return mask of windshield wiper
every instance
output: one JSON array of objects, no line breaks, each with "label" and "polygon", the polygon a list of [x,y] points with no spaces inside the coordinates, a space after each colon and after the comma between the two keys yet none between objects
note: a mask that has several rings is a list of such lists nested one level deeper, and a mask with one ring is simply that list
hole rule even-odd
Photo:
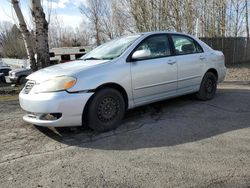
[{"label": "windshield wiper", "polygon": [[101,60],[103,59],[92,57],[83,59],[84,60]]},{"label": "windshield wiper", "polygon": [[101,58],[89,57],[91,58],[86,58],[82,60],[113,60],[114,58],[113,57],[105,58]]}]

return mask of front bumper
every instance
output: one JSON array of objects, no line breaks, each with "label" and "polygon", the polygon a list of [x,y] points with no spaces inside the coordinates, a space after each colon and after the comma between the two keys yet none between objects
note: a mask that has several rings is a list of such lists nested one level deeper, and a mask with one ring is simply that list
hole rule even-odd
[{"label": "front bumper", "polygon": [[9,76],[10,81],[13,83],[17,83],[18,77],[15,77]]},{"label": "front bumper", "polygon": [[[78,126],[82,126],[82,116],[83,110],[86,104],[89,99],[94,93],[69,93],[65,91],[58,92],[44,93],[40,93],[38,94],[31,92],[27,94],[22,90],[19,95],[19,99],[20,105],[23,109],[31,114],[26,115],[23,117],[24,121],[40,126],[44,126],[48,127],[49,126],[55,127]],[[46,114],[62,114],[59,118],[55,120],[45,120],[41,117]]]}]

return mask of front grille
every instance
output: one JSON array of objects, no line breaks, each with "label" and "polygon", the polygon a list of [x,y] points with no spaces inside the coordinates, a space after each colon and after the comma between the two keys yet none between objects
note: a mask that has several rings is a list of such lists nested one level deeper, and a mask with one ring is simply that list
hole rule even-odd
[{"label": "front grille", "polygon": [[25,86],[24,88],[24,92],[27,94],[28,94],[35,84],[35,82],[33,81],[28,81]]}]

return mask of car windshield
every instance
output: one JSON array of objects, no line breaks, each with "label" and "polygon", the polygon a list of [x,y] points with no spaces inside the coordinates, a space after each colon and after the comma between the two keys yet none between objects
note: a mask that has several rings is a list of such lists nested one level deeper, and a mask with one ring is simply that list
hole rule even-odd
[{"label": "car windshield", "polygon": [[85,60],[100,60],[113,59],[119,57],[133,42],[141,36],[142,35],[129,35],[131,36],[122,37],[108,42],[96,48],[87,54],[80,58],[80,59]]}]

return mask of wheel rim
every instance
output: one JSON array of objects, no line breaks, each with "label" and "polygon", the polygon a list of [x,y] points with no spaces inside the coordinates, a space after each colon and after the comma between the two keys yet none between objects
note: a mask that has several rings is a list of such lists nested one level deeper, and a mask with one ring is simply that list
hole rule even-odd
[{"label": "wheel rim", "polygon": [[213,93],[215,86],[215,81],[214,83],[212,79],[207,79],[205,83],[205,88],[208,94],[209,93]]},{"label": "wheel rim", "polygon": [[120,106],[118,101],[112,97],[104,97],[100,103],[99,104],[97,110],[97,115],[100,121],[101,120],[103,122],[107,122],[111,121],[115,119],[120,110]]}]

